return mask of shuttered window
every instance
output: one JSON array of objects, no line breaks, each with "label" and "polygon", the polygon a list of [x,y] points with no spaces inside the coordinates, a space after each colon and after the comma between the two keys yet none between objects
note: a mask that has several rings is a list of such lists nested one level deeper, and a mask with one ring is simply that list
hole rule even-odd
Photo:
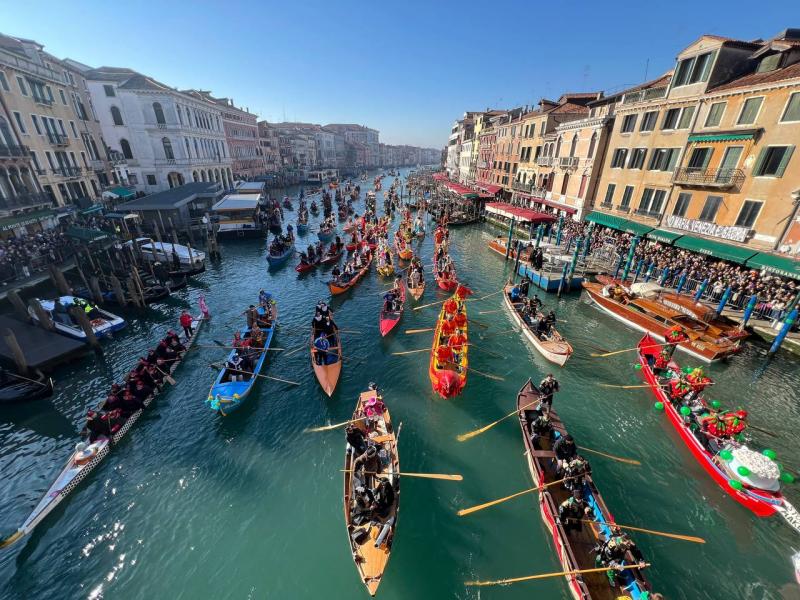
[{"label": "shuttered window", "polygon": [[726,102],[719,102],[711,105],[705,123],[705,127],[715,127],[719,125],[725,110]]},{"label": "shuttered window", "polygon": [[750,200],[746,200],[737,218],[735,225],[739,227],[745,227],[752,228],[760,212],[763,202]]},{"label": "shuttered window", "polygon": [[794,146],[770,146],[761,150],[752,174],[757,177],[783,177],[794,150]]},{"label": "shuttered window", "polygon": [[800,92],[796,92],[790,95],[786,108],[780,122],[800,121]]},{"label": "shuttered window", "polygon": [[748,98],[744,104],[738,120],[737,119],[737,124],[741,125],[746,124],[751,124],[755,123],[757,117],[761,106],[763,102],[763,97]]}]

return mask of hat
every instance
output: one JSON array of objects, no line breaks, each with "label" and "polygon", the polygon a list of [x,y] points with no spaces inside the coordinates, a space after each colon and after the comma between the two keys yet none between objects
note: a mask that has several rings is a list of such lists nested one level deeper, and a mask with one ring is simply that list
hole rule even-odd
[{"label": "hat", "polygon": [[574,440],[573,436],[571,434],[567,434],[564,439],[568,442],[573,442]]},{"label": "hat", "polygon": [[739,418],[739,419],[743,419],[747,418],[748,414],[748,412],[744,410],[740,409],[741,410],[736,411],[735,416]]}]

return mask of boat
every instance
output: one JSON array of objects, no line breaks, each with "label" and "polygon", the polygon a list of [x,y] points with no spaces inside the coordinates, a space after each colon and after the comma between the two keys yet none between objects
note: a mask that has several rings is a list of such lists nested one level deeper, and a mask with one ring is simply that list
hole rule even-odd
[{"label": "boat", "polygon": [[341,373],[342,361],[341,335],[338,328],[334,323],[334,333],[329,336],[329,349],[323,364],[317,364],[316,355],[317,352],[314,347],[314,334],[312,329],[310,349],[310,357],[313,371],[321,387],[326,394],[331,397],[335,390]]},{"label": "boat", "polygon": [[[370,390],[360,394],[353,416],[354,423],[377,448],[381,461],[381,473],[365,473],[361,482],[353,471],[357,450],[348,444],[346,446],[344,476],[344,513],[351,553],[358,573],[370,596],[374,597],[381,582],[389,560],[396,530],[399,506],[400,478],[397,433],[393,428],[389,412],[376,390]],[[380,512],[371,509],[368,515],[358,509],[355,498],[355,489],[361,485],[374,490],[381,480],[388,481],[394,493],[388,508]],[[371,417],[366,421],[365,416]]]},{"label": "boat", "polygon": [[[512,303],[510,295],[513,285],[506,285],[504,292],[504,305],[509,311],[516,324],[521,327],[526,337],[541,355],[549,361],[563,367],[573,352],[573,348],[560,334],[553,326],[548,335],[539,334],[534,323],[529,322],[522,314],[522,303]],[[545,318],[542,313],[537,313],[537,319]]]},{"label": "boat", "polygon": [[411,284],[410,273],[410,269],[408,269],[406,277],[406,285],[408,288],[409,292],[414,300],[417,301],[421,298],[425,290],[425,284],[424,274],[420,281],[420,287],[412,287]]},{"label": "boat", "polygon": [[[272,301],[272,316],[271,325],[260,329],[265,335],[263,350],[254,348],[250,351],[258,353],[251,375],[244,373],[237,373],[223,366],[210,390],[206,401],[211,409],[223,416],[227,415],[241,407],[247,399],[254,386],[265,361],[277,323],[278,313],[277,304]],[[244,340],[250,337],[251,331],[247,326],[240,329],[241,339]],[[232,349],[226,358],[226,364],[240,350]],[[258,315],[265,315],[264,307],[258,306]],[[243,381],[232,380],[233,376],[243,376]]]},{"label": "boat", "polygon": [[658,353],[661,348],[655,337],[645,333],[638,345],[638,358],[643,377],[663,409],[670,423],[693,456],[717,484],[738,502],[760,517],[767,517],[779,512],[784,515],[793,527],[800,530],[800,521],[795,517],[800,517],[780,492],[781,471],[778,465],[766,456],[750,449],[746,445],[733,440],[706,436],[695,420],[700,418],[707,412],[713,410],[701,396],[698,403],[689,408],[689,415],[684,416],[681,412],[684,406],[675,406],[667,390],[669,381],[680,376],[681,369],[674,359],[670,361],[663,377],[656,375],[647,358],[648,354]]},{"label": "boat", "polygon": [[[578,530],[565,530],[559,519],[559,505],[573,495],[563,484],[552,485],[539,492],[539,507],[542,518],[551,535],[555,550],[564,572],[597,568],[595,546],[618,533],[612,530],[614,519],[590,474],[582,475],[582,484],[576,483],[573,487],[579,486],[591,510],[591,514],[586,517],[595,523],[586,523]],[[528,467],[535,486],[539,487],[562,479],[563,475],[556,472],[552,445],[560,438],[566,436],[567,432],[556,411],[551,408],[549,413],[552,430],[552,438],[546,435],[538,436],[536,447],[531,440],[531,423],[543,413],[539,404],[540,394],[529,378],[518,394],[516,403]],[[565,576],[572,597],[576,600],[612,600],[645,598],[651,588],[641,569],[628,569],[617,572],[615,576],[617,587],[611,587],[607,571]],[[637,564],[642,563],[641,556],[628,550],[621,562],[625,564]]]},{"label": "boat", "polygon": [[[678,344],[678,349],[706,362],[712,362],[732,356],[741,350],[741,341],[748,335],[735,329],[721,329],[708,322],[695,318],[684,305],[685,298],[679,298],[681,302],[657,299],[658,293],[637,293],[637,289],[653,289],[634,284],[631,289],[615,296],[616,286],[612,283],[599,283],[583,281],[582,285],[592,301],[608,314],[632,328],[649,334],[663,342],[668,331],[676,326],[688,337],[686,341]],[[658,284],[645,284],[651,286]]]},{"label": "boat", "polygon": [[7,404],[31,401],[51,396],[53,392],[54,386],[52,378],[46,376],[38,370],[36,379],[25,377],[0,368],[0,404]]},{"label": "boat", "polygon": [[329,248],[324,257],[319,263],[324,265],[331,264],[337,262],[342,256],[344,251],[340,249],[339,251],[331,253]]},{"label": "boat", "polygon": [[[463,390],[466,384],[468,368],[468,326],[466,304],[455,292],[450,299],[444,302],[435,328],[430,355],[429,376],[433,390],[445,399],[459,395]],[[452,361],[453,357],[440,359],[440,352],[447,353],[445,348],[450,348],[449,339],[454,332],[460,330],[465,339],[462,350],[457,356],[457,361]],[[445,323],[450,323],[448,315],[454,315],[453,320],[455,327],[453,332],[447,330],[452,326]],[[461,322],[456,324],[456,319]]]},{"label": "boat", "polygon": [[458,283],[455,275],[455,271],[454,267],[452,276],[441,274],[438,270],[436,262],[434,262],[433,271],[435,280],[439,288],[445,291],[451,292],[457,287]]},{"label": "boat", "polygon": [[188,246],[173,243],[157,242],[148,237],[140,237],[124,243],[123,246],[132,247],[134,243],[138,246],[143,260],[150,262],[160,262],[169,266],[175,266],[176,258],[180,269],[173,269],[183,274],[192,275],[204,272],[205,268],[205,253]]},{"label": "boat", "polygon": [[338,295],[344,293],[353,287],[368,271],[374,255],[370,254],[367,260],[361,269],[353,275],[349,281],[345,283],[338,283],[333,280],[329,281],[328,284],[330,291],[332,295]]},{"label": "boat", "polygon": [[293,244],[287,247],[282,253],[276,255],[270,254],[267,255],[267,261],[270,267],[274,267],[279,266],[285,263],[295,252],[295,248]]},{"label": "boat", "polygon": [[391,311],[386,311],[385,301],[382,306],[379,317],[379,329],[382,337],[385,337],[397,324],[401,318],[403,313],[406,295],[405,285],[401,281],[399,287],[399,297],[400,305],[399,310]]},{"label": "boat", "polygon": [[395,273],[394,266],[389,264],[377,267],[377,272],[382,276],[386,277],[393,276]]},{"label": "boat", "polygon": [[[102,437],[93,443],[88,443],[88,439],[78,443],[62,469],[42,497],[39,502],[17,531],[0,541],[0,548],[6,547],[31,532],[86,478],[121,441],[143,414],[144,409],[140,409],[129,416],[122,426],[109,438]],[[198,337],[203,320],[202,316],[198,316],[193,319],[193,336],[184,342],[187,352]],[[166,388],[157,389],[143,401],[145,408],[149,407],[158,395]],[[177,367],[184,361],[180,360],[173,361],[169,369],[169,375],[173,374]],[[97,408],[102,410],[104,399]]]},{"label": "boat", "polygon": [[314,262],[305,262],[301,261],[295,268],[296,272],[303,273],[310,271],[314,269],[321,264],[321,260],[316,258]]},{"label": "boat", "polygon": [[[55,331],[69,337],[86,342],[86,334],[76,320],[68,312],[71,307],[75,306],[83,311],[87,306],[92,308],[86,313],[89,318],[93,333],[98,338],[109,337],[115,332],[125,327],[126,323],[124,319],[97,306],[78,296],[65,295],[53,300],[44,300],[36,299],[52,321]],[[38,322],[39,318],[33,306],[29,306],[28,311],[33,320]]]},{"label": "boat", "polygon": [[410,260],[413,256],[413,250],[409,246],[407,242],[396,235],[395,236],[395,249],[398,255],[401,260]]},{"label": "boat", "polygon": [[320,241],[325,242],[330,242],[333,238],[335,234],[335,230],[331,228],[332,229],[323,229],[321,228],[318,232],[318,237]]}]

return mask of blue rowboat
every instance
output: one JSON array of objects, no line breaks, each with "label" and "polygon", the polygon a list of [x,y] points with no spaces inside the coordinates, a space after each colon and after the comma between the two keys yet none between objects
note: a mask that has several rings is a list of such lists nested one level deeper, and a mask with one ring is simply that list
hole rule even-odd
[{"label": "blue rowboat", "polygon": [[303,234],[307,233],[308,230],[308,226],[307,222],[305,223],[298,222],[296,226],[298,234]]},{"label": "blue rowboat", "polygon": [[[267,350],[270,346],[277,320],[277,305],[273,304],[273,319],[271,327],[265,327],[261,329],[265,333],[264,349],[252,349],[253,352],[259,352],[252,371],[252,375],[247,373],[231,373],[227,367],[221,370],[210,390],[206,401],[212,410],[224,416],[236,410],[245,402],[253,387],[265,361]],[[242,339],[249,337],[251,330],[247,327],[243,327],[240,331]],[[225,361],[231,360],[238,350],[231,350]],[[241,376],[243,381],[231,381],[232,376]],[[264,308],[259,306],[258,311],[260,315],[264,314]]]},{"label": "blue rowboat", "polygon": [[327,231],[323,230],[318,230],[318,236],[319,240],[324,242],[328,242],[332,240],[335,234],[335,230],[332,229]]},{"label": "blue rowboat", "polygon": [[281,255],[276,255],[268,254],[267,261],[270,267],[278,266],[283,264],[293,255],[295,250],[294,245],[290,245]]}]

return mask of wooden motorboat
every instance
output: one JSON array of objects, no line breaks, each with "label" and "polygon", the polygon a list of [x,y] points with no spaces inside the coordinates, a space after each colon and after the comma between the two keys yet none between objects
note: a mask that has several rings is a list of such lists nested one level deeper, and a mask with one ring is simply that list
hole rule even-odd
[{"label": "wooden motorboat", "polygon": [[387,311],[385,300],[384,302],[379,315],[379,329],[382,337],[384,337],[396,326],[403,314],[406,295],[405,285],[401,281],[399,285],[399,309],[397,310]]},{"label": "wooden motorboat", "polygon": [[[468,325],[466,305],[456,292],[449,300],[444,302],[435,328],[430,355],[429,374],[433,390],[444,398],[449,398],[459,395],[463,390],[466,384],[468,368]],[[464,338],[463,346],[455,353],[450,343],[451,336],[459,332]]]},{"label": "wooden motorboat", "polygon": [[[579,489],[590,508],[586,518],[594,523],[580,523],[578,527],[565,529],[559,518],[559,506],[572,495],[572,491],[566,488],[563,483],[550,486],[539,492],[539,505],[541,516],[552,537],[557,556],[565,572],[597,568],[595,546],[609,538],[618,535],[613,528],[614,520],[589,472],[569,482],[573,488]],[[555,410],[549,410],[552,435],[538,435],[535,446],[532,440],[531,424],[542,414],[539,403],[540,393],[529,379],[517,395],[517,406],[526,459],[535,487],[563,479],[564,475],[556,471],[553,444],[560,438],[568,433]],[[611,587],[607,572],[599,572],[565,576],[570,592],[575,600],[618,600],[626,598],[644,598],[643,593],[651,589],[641,569],[625,569],[617,572],[615,576],[617,587]],[[637,564],[642,562],[639,550],[628,549],[620,561],[625,564]]]},{"label": "wooden motorboat", "polygon": [[[573,352],[573,348],[560,334],[553,326],[547,334],[539,333],[534,322],[522,315],[522,303],[514,303],[511,299],[511,291],[514,285],[507,285],[503,294],[504,304],[509,311],[516,324],[521,327],[525,336],[542,356],[551,362],[563,367]],[[537,319],[543,319],[544,315],[538,312]]]},{"label": "wooden motorboat", "polygon": [[[348,442],[346,446],[344,476],[344,513],[351,553],[360,578],[371,596],[375,596],[381,582],[389,560],[396,530],[399,506],[400,476],[396,433],[393,428],[389,412],[376,390],[370,390],[360,394],[353,416],[354,424],[377,450],[380,461],[380,469],[375,472],[361,473],[353,472],[355,460],[360,449],[355,449]],[[357,497],[362,492],[361,488],[371,490],[380,489],[383,501],[378,509],[363,508],[363,503],[359,504]]]},{"label": "wooden motorboat", "polygon": [[332,295],[338,295],[344,293],[353,287],[368,271],[372,261],[373,256],[371,253],[363,267],[350,278],[350,280],[345,283],[332,280],[328,282],[328,285]]},{"label": "wooden motorboat", "polygon": [[51,396],[52,395],[54,386],[52,378],[44,375],[41,371],[37,372],[36,378],[28,378],[0,368],[0,404],[7,404],[31,401]]},{"label": "wooden motorboat", "polygon": [[313,329],[311,335],[310,354],[311,362],[314,373],[321,387],[326,394],[331,397],[335,390],[341,373],[342,363],[342,359],[341,336],[337,327],[334,323],[334,333],[328,337],[329,348],[325,351],[318,351],[314,345],[314,334]]},{"label": "wooden motorboat", "polygon": [[[128,417],[122,425],[109,437],[101,437],[93,443],[87,438],[78,443],[60,472],[46,491],[37,505],[16,532],[0,541],[0,548],[6,547],[29,533],[57,507],[103,460],[121,441],[143,414],[144,409],[139,409]],[[194,335],[183,342],[187,351],[191,348],[198,336],[203,320],[199,315],[193,321]],[[155,389],[143,402],[145,409],[149,407],[158,395],[170,387],[164,383],[164,387]],[[168,372],[171,376],[184,359],[185,353],[179,359],[172,362]],[[99,403],[97,410],[102,410],[105,400]]]},{"label": "wooden motorboat", "polygon": [[707,362],[713,362],[733,355],[741,351],[741,341],[747,337],[747,333],[729,329],[722,329],[708,322],[697,319],[685,307],[686,298],[677,298],[675,302],[659,300],[657,296],[651,297],[629,293],[622,289],[621,294],[614,283],[603,284],[583,281],[582,285],[592,300],[603,310],[616,319],[637,330],[648,333],[663,342],[668,331],[677,326],[688,339],[678,344],[678,349]]}]

